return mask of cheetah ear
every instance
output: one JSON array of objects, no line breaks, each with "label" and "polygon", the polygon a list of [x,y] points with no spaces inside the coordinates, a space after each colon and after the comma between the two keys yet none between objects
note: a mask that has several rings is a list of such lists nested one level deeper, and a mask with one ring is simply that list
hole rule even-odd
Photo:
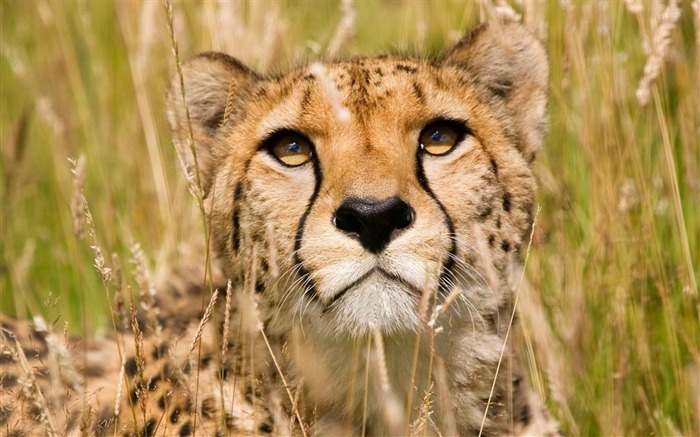
[{"label": "cheetah ear", "polygon": [[185,98],[183,102],[182,88],[179,75],[175,75],[171,82],[167,98],[168,121],[176,148],[188,171],[194,172],[194,159],[190,146],[190,137],[189,126],[191,126],[196,150],[200,178],[205,197],[208,193],[212,182],[212,176],[217,160],[217,141],[220,135],[227,106],[243,99],[244,95],[254,82],[261,80],[260,76],[235,59],[225,54],[216,52],[207,52],[198,55],[184,64],[182,70]]},{"label": "cheetah ear", "polygon": [[503,100],[514,116],[520,151],[528,160],[532,160],[542,144],[547,127],[546,109],[549,72],[547,56],[542,42],[521,24],[511,21],[495,21],[478,26],[462,38],[445,56],[444,62],[461,68],[493,92],[495,98]]}]

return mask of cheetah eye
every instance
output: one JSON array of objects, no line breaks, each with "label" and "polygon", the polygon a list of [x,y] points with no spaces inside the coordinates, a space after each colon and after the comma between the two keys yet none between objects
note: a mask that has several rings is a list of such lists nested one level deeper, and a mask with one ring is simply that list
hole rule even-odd
[{"label": "cheetah eye", "polygon": [[462,141],[467,133],[467,129],[461,122],[450,120],[439,120],[431,123],[422,130],[419,137],[420,149],[433,156],[440,156],[445,155],[451,151],[454,147]]},{"label": "cheetah eye", "polygon": [[283,130],[274,134],[268,139],[264,141],[264,148],[278,160],[286,166],[295,167],[300,166],[310,160],[313,155],[313,147],[311,141],[305,136],[297,132],[289,130]]}]

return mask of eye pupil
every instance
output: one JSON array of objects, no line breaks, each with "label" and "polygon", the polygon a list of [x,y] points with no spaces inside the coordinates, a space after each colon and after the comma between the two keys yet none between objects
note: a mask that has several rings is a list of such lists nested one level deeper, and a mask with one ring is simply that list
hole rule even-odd
[{"label": "eye pupil", "polygon": [[291,142],[288,146],[288,151],[292,153],[299,153],[300,149],[300,145],[296,142]]},{"label": "eye pupil", "polygon": [[435,131],[430,137],[431,141],[438,143],[441,142],[445,141],[447,138],[447,136],[443,134],[439,131]]}]

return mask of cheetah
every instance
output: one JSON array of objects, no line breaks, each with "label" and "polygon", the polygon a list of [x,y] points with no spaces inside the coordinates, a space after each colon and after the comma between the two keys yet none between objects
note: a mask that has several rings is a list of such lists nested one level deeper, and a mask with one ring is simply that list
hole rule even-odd
[{"label": "cheetah", "polygon": [[523,250],[532,227],[536,185],[531,166],[547,130],[548,62],[542,43],[519,23],[496,21],[479,25],[438,58],[395,56],[360,57],[313,63],[270,78],[221,53],[203,53],[188,61],[174,78],[167,99],[169,125],[187,172],[200,189],[211,235],[211,251],[217,256],[216,293],[195,280],[159,285],[157,321],[137,313],[104,339],[63,339],[39,318],[32,325],[2,318],[0,426],[7,435],[36,434],[163,435],[559,435],[558,426],[528,386],[516,353],[506,346]]}]

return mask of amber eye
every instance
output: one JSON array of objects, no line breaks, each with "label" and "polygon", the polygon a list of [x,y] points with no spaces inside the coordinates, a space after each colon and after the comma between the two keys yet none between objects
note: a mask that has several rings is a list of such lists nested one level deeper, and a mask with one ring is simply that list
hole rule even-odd
[{"label": "amber eye", "polygon": [[462,123],[455,121],[442,120],[431,123],[421,131],[419,139],[420,148],[429,154],[437,156],[444,155],[451,151],[455,146],[463,140],[467,131],[466,127]]},{"label": "amber eye", "polygon": [[299,166],[309,161],[313,154],[313,149],[311,141],[306,137],[298,132],[285,130],[275,134],[269,139],[265,141],[265,147],[271,154],[285,165],[293,167]]}]

